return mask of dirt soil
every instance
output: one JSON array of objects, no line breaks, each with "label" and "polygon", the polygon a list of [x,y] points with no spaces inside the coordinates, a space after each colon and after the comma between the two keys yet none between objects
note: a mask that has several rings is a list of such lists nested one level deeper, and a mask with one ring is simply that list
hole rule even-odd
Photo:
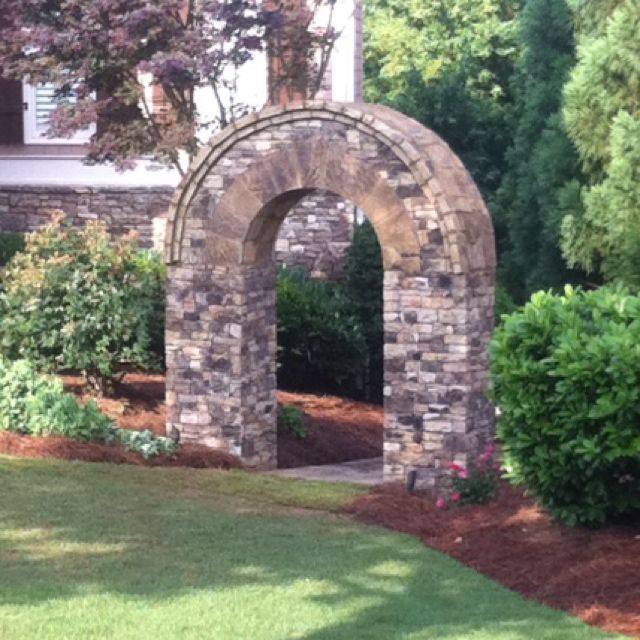
[{"label": "dirt soil", "polygon": [[[310,394],[278,392],[279,404],[293,404],[304,412],[303,420],[307,431],[307,437],[301,440],[287,433],[280,433],[278,437],[278,468],[289,468],[309,465],[328,464],[382,456],[383,411],[382,407],[331,396],[318,396]],[[129,373],[118,387],[113,397],[96,400],[102,411],[111,417],[119,427],[130,429],[149,429],[159,435],[164,435],[166,414],[164,401],[165,383],[164,376],[135,373]],[[92,397],[84,392],[82,378],[75,376],[62,376],[65,387],[85,400]]]},{"label": "dirt soil", "polygon": [[432,495],[408,495],[403,487],[397,485],[376,487],[372,493],[358,497],[349,510],[358,520],[383,526],[417,536],[427,545],[441,551],[527,597],[578,616],[590,625],[640,638],[640,526],[612,527],[596,530],[567,528],[556,523],[519,490],[505,484],[501,486],[498,498],[490,504],[482,506],[452,507],[445,511],[436,508]]}]

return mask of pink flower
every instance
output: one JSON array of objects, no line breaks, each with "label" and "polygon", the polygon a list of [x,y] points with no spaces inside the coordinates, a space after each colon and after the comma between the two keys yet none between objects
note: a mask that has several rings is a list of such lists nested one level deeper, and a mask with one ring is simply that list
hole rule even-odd
[{"label": "pink flower", "polygon": [[453,471],[455,473],[461,473],[466,472],[466,469],[462,466],[456,463],[451,463],[449,466],[449,470]]},{"label": "pink flower", "polygon": [[447,505],[446,500],[442,497],[441,497],[437,499],[436,503],[436,507],[443,510],[446,509]]},{"label": "pink flower", "polygon": [[487,464],[492,458],[495,452],[495,447],[493,443],[490,443],[487,447],[483,454],[479,456],[478,460],[480,465],[483,466]]},{"label": "pink flower", "polygon": [[462,470],[458,472],[458,476],[459,478],[464,480],[468,479],[468,471],[464,468],[462,468]]},{"label": "pink flower", "polygon": [[461,496],[459,492],[454,492],[451,496],[451,498],[452,502],[456,503],[460,501],[461,497]]}]

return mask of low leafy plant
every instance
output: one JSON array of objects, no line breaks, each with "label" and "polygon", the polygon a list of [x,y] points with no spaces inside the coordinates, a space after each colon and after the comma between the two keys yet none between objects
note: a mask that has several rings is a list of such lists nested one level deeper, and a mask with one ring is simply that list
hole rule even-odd
[{"label": "low leafy plant", "polygon": [[121,375],[124,364],[145,368],[155,368],[160,365],[161,335],[163,325],[164,279],[160,260],[139,252],[136,239],[132,236],[112,240],[102,223],[91,223],[79,230],[65,224],[62,213],[44,228],[27,236],[25,250],[13,256],[4,273],[3,290],[0,294],[0,354],[10,359],[29,359],[41,369],[53,371],[68,369],[78,370],[99,393],[106,392]]},{"label": "low leafy plant", "polygon": [[278,432],[285,434],[289,434],[299,439],[305,439],[308,434],[303,419],[303,413],[300,409],[293,405],[283,405],[278,408]]},{"label": "low leafy plant", "polygon": [[85,441],[106,441],[113,437],[113,427],[108,417],[101,413],[96,404],[91,401],[82,406],[72,395],[64,392],[62,383],[56,378],[38,374],[33,364],[25,360],[10,362],[0,358],[0,430],[7,430],[27,435],[42,436],[54,435],[63,436]]},{"label": "low leafy plant", "polygon": [[138,453],[145,459],[149,459],[161,455],[172,456],[178,451],[178,444],[172,439],[167,437],[157,436],[149,430],[145,430],[139,431],[123,429],[116,429],[116,435],[117,439],[127,451]]},{"label": "low leafy plant", "polygon": [[523,482],[532,494],[559,519],[570,525],[594,525],[640,513],[640,297],[618,287],[606,287],[586,292],[567,287],[563,296],[539,291],[523,308],[507,317],[495,333],[491,348],[492,398],[501,411],[499,428],[507,463],[515,480]]},{"label": "low leafy plant", "polygon": [[173,439],[154,435],[150,430],[138,431],[115,428],[110,419],[102,413],[94,401],[80,404],[73,395],[65,392],[61,381],[53,376],[39,374],[33,364],[25,360],[10,362],[0,358],[0,429],[33,436],[62,436],[81,441],[105,443],[120,442],[127,451],[138,453],[147,460],[159,455],[174,455],[180,447]]}]

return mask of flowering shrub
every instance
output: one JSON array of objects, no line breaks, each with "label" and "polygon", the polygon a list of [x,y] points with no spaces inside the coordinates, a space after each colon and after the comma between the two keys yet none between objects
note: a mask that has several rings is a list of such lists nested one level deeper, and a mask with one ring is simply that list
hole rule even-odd
[{"label": "flowering shrub", "polygon": [[491,443],[486,450],[477,460],[470,463],[467,468],[453,463],[449,468],[452,474],[452,492],[450,497],[451,501],[462,505],[469,504],[483,504],[489,501],[495,496],[501,474],[499,464],[494,461],[495,447]]},{"label": "flowering shrub", "polygon": [[539,292],[520,310],[505,318],[495,333],[491,348],[491,368],[494,402],[502,410],[498,428],[512,476],[525,484],[529,491],[558,518],[569,525],[599,523],[640,513],[640,297],[622,288],[604,287],[594,291],[584,292],[567,287],[563,296]]},{"label": "flowering shrub", "polygon": [[61,212],[49,225],[27,236],[25,250],[12,258],[3,274],[3,286],[0,292],[0,354],[12,360],[29,359],[41,369],[53,370],[72,369],[81,371],[89,383],[102,394],[118,378],[121,365],[126,363],[148,368],[160,366],[160,357],[153,352],[160,350],[164,297],[164,280],[162,268],[155,266],[152,257],[140,254],[135,238],[129,237],[113,241],[102,224],[93,223],[80,230],[65,225]]},{"label": "flowering shrub", "polygon": [[456,463],[451,463],[448,468],[451,473],[451,489],[448,499],[442,496],[437,499],[436,506],[442,509],[446,508],[449,502],[459,505],[483,504],[491,500],[496,494],[501,474],[500,465],[494,460],[495,450],[494,444],[490,444],[482,455],[465,467]]}]

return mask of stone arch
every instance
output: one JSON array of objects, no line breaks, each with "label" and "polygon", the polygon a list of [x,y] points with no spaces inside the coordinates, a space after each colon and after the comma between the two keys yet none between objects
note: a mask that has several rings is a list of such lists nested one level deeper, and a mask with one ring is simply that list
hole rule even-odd
[{"label": "stone arch", "polygon": [[493,323],[495,252],[491,220],[478,190],[460,161],[439,137],[411,119],[383,106],[322,103],[302,103],[281,107],[271,107],[243,119],[219,134],[200,154],[176,192],[168,218],[165,250],[168,266],[167,359],[168,431],[179,431],[183,439],[220,447],[241,456],[250,467],[274,467],[276,456],[275,348],[276,344],[274,241],[283,218],[303,197],[321,188],[356,203],[370,218],[383,249],[385,321],[385,479],[399,478],[416,469],[420,483],[433,483],[442,473],[444,460],[461,460],[481,447],[493,428],[493,411],[484,396],[487,379],[487,347]]}]

